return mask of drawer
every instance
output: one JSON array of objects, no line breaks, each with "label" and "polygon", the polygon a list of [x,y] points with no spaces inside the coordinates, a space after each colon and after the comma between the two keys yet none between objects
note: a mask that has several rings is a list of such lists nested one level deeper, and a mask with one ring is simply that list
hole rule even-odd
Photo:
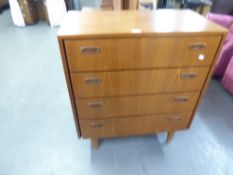
[{"label": "drawer", "polygon": [[112,96],[123,95],[146,94],[168,92],[199,91],[202,87],[207,75],[209,68],[207,67],[200,67],[198,68],[167,69],[146,70],[124,71],[107,72],[91,73],[72,73],[71,75],[72,83],[74,91],[76,97],[95,97]]},{"label": "drawer", "polygon": [[186,129],[188,125],[190,118],[191,118],[191,114],[187,113],[184,114],[178,114],[156,115],[152,115],[142,116],[123,118],[112,119],[94,120],[80,120],[80,124],[82,135],[85,138],[102,138],[118,136],[127,136],[134,135],[151,134],[157,132],[167,131],[172,130]]},{"label": "drawer", "polygon": [[98,98],[78,99],[77,102],[78,115],[80,119],[100,119],[114,117],[119,117],[136,115],[155,114],[161,113],[188,112],[193,111],[199,96],[199,92],[194,92],[190,93],[184,93],[166,94],[150,95],[128,96],[115,97],[105,98]]},{"label": "drawer", "polygon": [[66,51],[68,62],[71,72],[78,71],[86,71],[109,70],[128,69],[151,68],[176,67],[189,66],[196,66],[211,65],[221,37],[217,36],[202,37],[165,37],[143,38],[111,39],[67,40],[65,42]]}]

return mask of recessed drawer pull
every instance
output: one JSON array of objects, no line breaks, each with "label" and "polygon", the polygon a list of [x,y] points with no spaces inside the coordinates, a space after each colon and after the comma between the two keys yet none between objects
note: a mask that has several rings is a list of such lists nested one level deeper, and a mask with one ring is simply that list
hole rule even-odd
[{"label": "recessed drawer pull", "polygon": [[174,98],[174,101],[180,102],[184,102],[188,101],[189,98],[186,96],[178,96]]},{"label": "recessed drawer pull", "polygon": [[192,43],[194,44],[190,44],[189,47],[191,49],[196,50],[200,50],[205,48],[206,47],[206,43]]},{"label": "recessed drawer pull", "polygon": [[101,49],[97,47],[87,46],[82,46],[84,47],[80,47],[80,52],[83,54],[95,54],[100,53]]},{"label": "recessed drawer pull", "polygon": [[182,73],[180,76],[181,79],[191,79],[196,78],[197,74],[195,73]]},{"label": "recessed drawer pull", "polygon": [[97,108],[102,106],[104,104],[101,102],[90,102],[89,101],[88,106],[92,108]]},{"label": "recessed drawer pull", "polygon": [[100,84],[102,82],[100,78],[90,78],[83,80],[86,82],[84,83],[91,84]]},{"label": "recessed drawer pull", "polygon": [[174,116],[172,117],[168,117],[168,120],[171,121],[178,122],[182,120],[182,117],[180,116]]},{"label": "recessed drawer pull", "polygon": [[89,126],[92,128],[99,128],[103,127],[103,124],[99,123],[93,123]]}]

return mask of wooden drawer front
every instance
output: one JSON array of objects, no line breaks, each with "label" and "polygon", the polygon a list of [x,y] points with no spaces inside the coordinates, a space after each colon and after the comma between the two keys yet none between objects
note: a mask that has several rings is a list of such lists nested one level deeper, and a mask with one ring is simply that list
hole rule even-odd
[{"label": "wooden drawer front", "polygon": [[78,115],[80,119],[97,119],[123,116],[138,115],[152,114],[161,113],[186,112],[194,111],[193,110],[199,96],[199,92],[194,92],[190,93],[166,94],[152,95],[128,96],[119,97],[105,98],[95,98],[81,99],[77,100]]},{"label": "wooden drawer front", "polygon": [[[144,68],[174,67],[187,66],[210,65],[214,57],[218,45],[220,41],[220,36],[212,36],[208,37],[168,37],[146,38],[117,39],[74,40],[65,40],[66,51],[69,65],[71,71],[84,71],[107,70],[127,69]],[[204,58],[200,57],[198,56],[203,53]]]},{"label": "wooden drawer front", "polygon": [[198,68],[193,68],[154,70],[125,71],[117,72],[86,73],[75,73],[71,74],[73,87],[76,97],[92,97],[113,96],[120,95],[143,94],[169,92],[197,91],[201,89],[206,78],[209,68],[205,67]]},{"label": "wooden drawer front", "polygon": [[148,134],[163,131],[183,129],[187,128],[191,115],[191,114],[186,113],[188,114],[179,114],[157,115],[153,115],[133,117],[123,118],[112,119],[98,120],[80,120],[80,124],[82,135],[85,139],[85,137],[98,138],[110,137],[119,136],[124,136],[137,135]]}]

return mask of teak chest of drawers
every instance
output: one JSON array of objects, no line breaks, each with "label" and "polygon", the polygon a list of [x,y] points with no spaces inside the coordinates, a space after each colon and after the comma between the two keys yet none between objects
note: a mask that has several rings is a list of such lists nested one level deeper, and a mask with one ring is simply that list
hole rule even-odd
[{"label": "teak chest of drawers", "polygon": [[84,138],[91,138],[94,147],[98,147],[98,139],[102,138],[148,134],[159,132],[168,132],[167,141],[170,141],[175,131],[189,128],[200,100],[208,83],[220,48],[227,31],[223,28],[208,21],[203,17],[189,10],[158,10],[153,12],[143,11],[129,11],[69,12],[64,23],[58,33],[58,39],[68,88],[78,134]]}]

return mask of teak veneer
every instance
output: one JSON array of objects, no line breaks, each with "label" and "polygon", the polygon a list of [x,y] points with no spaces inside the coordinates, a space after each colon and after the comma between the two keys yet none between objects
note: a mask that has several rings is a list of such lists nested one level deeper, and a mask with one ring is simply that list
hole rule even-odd
[{"label": "teak veneer", "polygon": [[190,10],[159,10],[155,11],[112,11],[78,12],[74,11],[68,12],[66,19],[58,33],[58,38],[66,80],[74,116],[79,137],[92,139],[93,148],[97,148],[99,139],[113,137],[152,134],[158,132],[168,132],[167,143],[171,140],[174,134],[178,130],[188,129],[191,124],[199,103],[205,91],[215,65],[216,59],[227,31],[223,28],[209,21],[205,18]]}]

